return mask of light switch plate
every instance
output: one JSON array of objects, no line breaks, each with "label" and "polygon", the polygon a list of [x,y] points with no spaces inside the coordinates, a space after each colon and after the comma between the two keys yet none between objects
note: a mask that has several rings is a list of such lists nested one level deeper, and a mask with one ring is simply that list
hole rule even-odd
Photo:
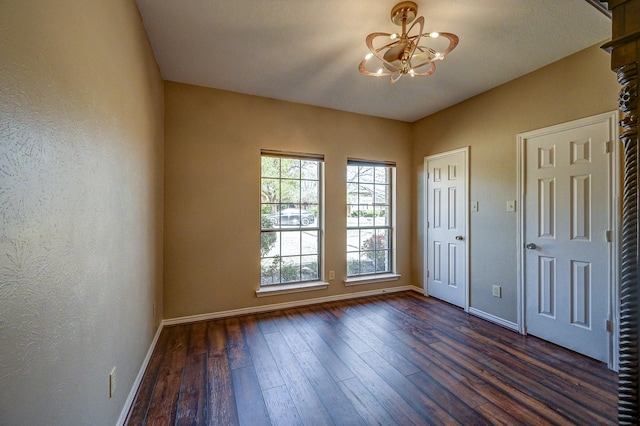
[{"label": "light switch plate", "polygon": [[493,285],[492,290],[492,295],[495,297],[501,298],[501,286],[495,285]]},{"label": "light switch plate", "polygon": [[479,201],[472,201],[471,204],[471,211],[473,212],[477,212],[479,207],[478,202]]},{"label": "light switch plate", "polygon": [[509,212],[515,212],[516,208],[516,201],[514,200],[508,200],[506,203],[506,210]]}]

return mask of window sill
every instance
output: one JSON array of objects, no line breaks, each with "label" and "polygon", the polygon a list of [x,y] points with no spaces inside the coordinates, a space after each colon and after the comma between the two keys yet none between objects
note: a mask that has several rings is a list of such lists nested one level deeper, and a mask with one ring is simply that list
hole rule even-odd
[{"label": "window sill", "polygon": [[256,291],[256,296],[259,297],[273,296],[291,293],[319,290],[328,288],[329,283],[320,281],[315,281],[313,282],[297,283],[273,285],[266,286],[261,288]]},{"label": "window sill", "polygon": [[358,277],[350,277],[345,279],[344,282],[345,286],[351,286],[369,284],[391,281],[396,281],[402,276],[395,273],[385,273],[387,274],[370,275]]}]

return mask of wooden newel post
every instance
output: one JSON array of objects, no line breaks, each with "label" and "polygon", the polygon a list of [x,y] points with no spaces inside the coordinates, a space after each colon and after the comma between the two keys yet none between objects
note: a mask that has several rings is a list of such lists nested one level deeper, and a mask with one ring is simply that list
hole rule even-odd
[{"label": "wooden newel post", "polygon": [[611,53],[611,68],[615,72],[622,87],[619,96],[619,107],[622,113],[620,124],[622,131],[620,137],[624,151],[624,163],[622,237],[620,257],[620,303],[619,352],[618,419],[620,424],[637,425],[640,420],[638,398],[640,391],[638,375],[639,358],[639,341],[638,337],[640,288],[638,272],[639,268],[638,198],[638,66],[640,55],[640,0],[608,0],[608,7],[612,14],[612,40],[604,45],[603,49]]}]

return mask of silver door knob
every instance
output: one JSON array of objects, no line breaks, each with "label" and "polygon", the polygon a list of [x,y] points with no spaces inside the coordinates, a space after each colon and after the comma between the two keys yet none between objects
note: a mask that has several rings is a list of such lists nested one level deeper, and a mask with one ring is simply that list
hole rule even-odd
[{"label": "silver door knob", "polygon": [[463,240],[463,236],[456,236],[455,239],[459,241],[462,241]]},{"label": "silver door knob", "polygon": [[527,249],[534,250],[538,247],[537,246],[535,243],[529,243],[525,246]]}]

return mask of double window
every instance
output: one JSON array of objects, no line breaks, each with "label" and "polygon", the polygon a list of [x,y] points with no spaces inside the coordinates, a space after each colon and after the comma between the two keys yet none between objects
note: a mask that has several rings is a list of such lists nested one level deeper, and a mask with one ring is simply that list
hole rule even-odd
[{"label": "double window", "polygon": [[[318,281],[322,279],[322,234],[323,210],[322,206],[323,156],[262,151],[261,160],[261,289],[276,285]],[[371,276],[394,273],[393,240],[393,183],[395,172],[395,163],[377,162],[349,159],[346,172],[347,206],[346,212],[347,243],[346,251],[347,277],[358,281]]]},{"label": "double window", "polygon": [[378,163],[356,160],[349,160],[347,168],[347,216],[346,220],[347,230],[347,276],[351,277],[378,274],[390,273],[394,270],[392,245],[393,239],[392,182],[395,169],[395,163]]},{"label": "double window", "polygon": [[323,156],[291,154],[262,151],[261,161],[261,286],[319,280],[321,275],[321,237],[322,207],[321,203]]}]

